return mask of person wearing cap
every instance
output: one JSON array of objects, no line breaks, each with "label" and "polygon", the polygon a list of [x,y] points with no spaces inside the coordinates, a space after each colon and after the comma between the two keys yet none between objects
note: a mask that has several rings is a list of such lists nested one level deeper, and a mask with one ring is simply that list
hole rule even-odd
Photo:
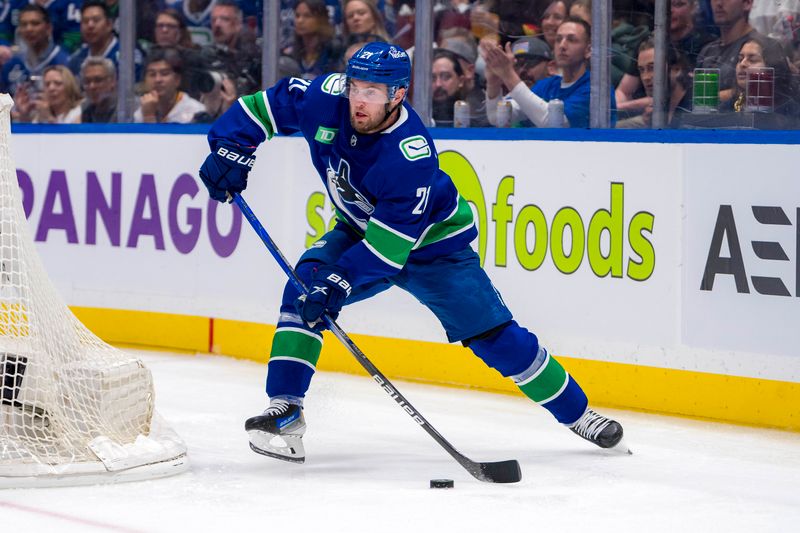
[{"label": "person wearing cap", "polygon": [[[499,101],[504,98],[512,102],[512,113],[517,116],[517,120],[511,122],[518,125],[526,121],[512,95],[516,87],[520,87],[516,90],[526,96],[530,93],[530,88],[538,81],[550,76],[550,66],[553,59],[553,53],[545,41],[534,37],[523,37],[506,46],[505,55],[510,60],[502,64],[502,68],[487,65],[486,107],[488,120],[493,125],[497,126],[496,112]],[[504,97],[502,93],[503,85],[509,93]]]},{"label": "person wearing cap", "polygon": [[[505,50],[488,40],[482,40],[480,48],[487,65],[487,71],[501,80],[512,99],[512,123],[519,119],[526,118],[539,128],[552,123],[548,102],[558,99],[564,103],[564,118],[561,126],[585,128],[589,127],[590,101],[590,72],[588,68],[588,62],[591,56],[591,27],[582,19],[568,17],[559,27],[556,35],[555,62],[561,73],[537,81],[529,90],[513,69],[513,51],[508,45]],[[499,91],[495,88],[492,93],[486,94],[495,97],[486,103],[488,112],[496,112],[496,103],[499,99]],[[616,122],[616,104],[613,90],[609,86],[609,91],[612,127]]]},{"label": "person wearing cap", "polygon": [[[470,127],[488,127],[490,124],[486,115],[485,96],[482,85],[476,73],[476,63],[478,56],[477,46],[473,37],[470,32],[461,28],[452,28],[441,32],[441,41],[436,51],[444,50],[450,52],[457,61],[460,69],[454,69],[455,73],[460,70],[459,76],[460,88],[454,100],[464,100],[469,104],[470,112]],[[448,116],[453,112],[451,103]],[[439,66],[447,66],[445,62]]]}]

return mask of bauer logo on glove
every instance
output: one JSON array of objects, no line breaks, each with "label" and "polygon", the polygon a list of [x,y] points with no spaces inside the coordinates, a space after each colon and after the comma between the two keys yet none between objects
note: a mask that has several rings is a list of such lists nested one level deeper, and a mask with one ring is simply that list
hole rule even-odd
[{"label": "bauer logo on glove", "polygon": [[217,141],[215,149],[208,155],[199,172],[200,177],[213,199],[222,202],[228,201],[230,195],[241,192],[246,188],[248,175],[255,162],[254,147],[240,146],[231,142]]},{"label": "bauer logo on glove", "polygon": [[236,163],[246,167],[253,168],[255,161],[255,157],[249,156],[241,155],[221,145],[217,150],[217,154]]}]

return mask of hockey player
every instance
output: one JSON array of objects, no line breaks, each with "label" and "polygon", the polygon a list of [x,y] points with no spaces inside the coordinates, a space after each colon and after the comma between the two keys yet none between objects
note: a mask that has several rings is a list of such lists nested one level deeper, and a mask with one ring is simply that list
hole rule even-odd
[{"label": "hockey player", "polygon": [[272,343],[265,390],[271,402],[263,413],[245,421],[253,451],[292,462],[304,462],[302,439],[306,427],[302,406],[322,348],[323,312],[336,317],[344,305],[359,301],[395,285],[413,294],[439,318],[451,342],[460,341],[491,367],[513,380],[525,395],[551,412],[558,422],[604,449],[618,446],[624,432],[620,424],[589,409],[586,395],[577,383],[538,341],[537,336],[517,323],[482,268],[470,243],[477,235],[471,209],[458,192],[449,176],[439,169],[437,152],[427,129],[405,99],[410,81],[410,60],[404,49],[377,41],[363,46],[348,63],[346,73],[321,76],[312,82],[288,77],[265,91],[240,98],[212,127],[208,137],[211,150],[199,173],[212,198],[224,202],[230,193],[244,190],[256,147],[271,136],[301,132],[310,145],[311,157],[336,208],[337,225],[300,257],[295,270],[309,290],[300,295],[289,282],[285,287],[275,336]]}]

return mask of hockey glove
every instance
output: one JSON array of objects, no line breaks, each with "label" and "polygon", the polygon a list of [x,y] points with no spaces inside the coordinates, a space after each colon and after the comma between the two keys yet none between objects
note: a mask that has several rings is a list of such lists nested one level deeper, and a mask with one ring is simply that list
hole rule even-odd
[{"label": "hockey glove", "polygon": [[294,303],[302,319],[310,325],[314,326],[325,312],[335,318],[341,309],[346,299],[351,294],[351,285],[346,279],[344,270],[334,265],[321,265],[315,268],[307,292],[299,297]]},{"label": "hockey glove", "polygon": [[239,193],[246,188],[248,174],[255,162],[254,147],[246,147],[223,141],[218,141],[214,150],[207,157],[200,169],[199,176],[208,190],[211,197],[215,200],[222,202],[228,201],[228,194]]}]

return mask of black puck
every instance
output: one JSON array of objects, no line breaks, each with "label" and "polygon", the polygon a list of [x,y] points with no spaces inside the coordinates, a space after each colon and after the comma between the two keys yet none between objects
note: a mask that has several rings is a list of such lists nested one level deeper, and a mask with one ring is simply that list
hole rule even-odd
[{"label": "black puck", "polygon": [[430,488],[454,488],[454,480],[450,479],[431,479],[430,482]]}]

